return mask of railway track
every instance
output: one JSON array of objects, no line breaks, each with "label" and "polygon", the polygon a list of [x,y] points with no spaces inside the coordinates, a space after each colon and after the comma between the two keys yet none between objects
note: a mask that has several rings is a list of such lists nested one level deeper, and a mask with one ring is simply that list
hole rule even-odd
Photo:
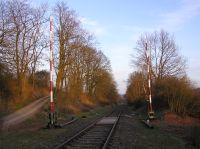
[{"label": "railway track", "polygon": [[101,118],[101,119],[96,121],[80,131],[73,136],[56,147],[54,148],[57,149],[100,149],[100,148],[104,149],[108,147],[109,143],[110,140],[118,122],[121,114],[121,109],[120,111],[116,111],[114,112],[110,115],[106,117]]}]

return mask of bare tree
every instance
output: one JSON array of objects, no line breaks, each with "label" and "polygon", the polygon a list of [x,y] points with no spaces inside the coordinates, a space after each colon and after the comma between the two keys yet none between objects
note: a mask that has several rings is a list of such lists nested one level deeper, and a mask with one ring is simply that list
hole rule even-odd
[{"label": "bare tree", "polygon": [[[116,87],[114,82],[112,79],[110,72],[110,63],[106,56],[102,52],[97,50],[94,46],[93,41],[93,37],[88,32],[81,28],[80,22],[77,17],[74,11],[68,8],[66,4],[62,2],[56,3],[56,5],[54,10],[55,14],[54,18],[56,23],[55,24],[56,32],[55,40],[58,45],[54,54],[54,58],[56,74],[57,75],[56,82],[56,88],[58,96],[58,102],[59,104],[63,96],[73,99],[73,101],[80,101],[82,97],[94,97],[98,90],[98,94],[105,94],[105,92],[99,92],[107,87],[103,86],[101,82],[103,81],[104,75],[110,77],[107,77],[107,84],[108,88],[113,90],[113,95],[112,97],[110,92],[109,96],[114,98],[114,93],[117,93]],[[112,85],[108,84],[110,80]]]},{"label": "bare tree", "polygon": [[8,32],[8,28],[6,27],[9,23],[9,20],[7,16],[8,16],[8,13],[6,9],[6,3],[4,1],[0,1],[0,47],[4,46],[5,44],[5,37]]},{"label": "bare tree", "polygon": [[146,43],[147,44],[147,48],[151,50],[151,59],[152,73],[155,79],[156,78],[162,78],[165,76],[184,76],[185,74],[186,61],[178,52],[178,47],[175,42],[174,38],[167,32],[163,30],[162,29],[159,33],[157,32],[152,33],[143,35],[140,38],[137,42],[137,45],[135,49],[137,54],[135,55],[133,60],[133,64],[141,70],[145,71],[147,66]]},{"label": "bare tree", "polygon": [[4,62],[8,64],[11,69],[16,76],[18,84],[18,95],[21,96],[25,88],[26,79],[31,66],[32,65],[37,63],[38,62],[38,58],[41,53],[41,50],[47,45],[43,46],[41,43],[42,35],[41,27],[44,22],[45,10],[46,9],[40,8],[33,8],[25,1],[12,0],[5,3],[4,2],[5,14],[5,20],[9,20],[9,25],[5,26],[4,30],[8,30],[9,32],[8,34],[4,34],[3,38],[7,45],[2,48],[2,56],[4,60]]},{"label": "bare tree", "polygon": [[74,12],[68,8],[66,4],[63,2],[58,2],[55,7],[54,9],[55,15],[55,21],[57,25],[55,25],[56,31],[56,36],[58,43],[59,48],[58,48],[56,53],[55,54],[55,58],[53,58],[58,60],[56,62],[55,60],[55,65],[57,77],[56,82],[56,88],[61,97],[62,97],[62,92],[64,80],[65,76],[64,76],[66,72],[64,72],[69,64],[71,60],[70,58],[71,52],[70,48],[71,42],[75,39],[77,34],[77,30],[79,27],[79,22],[76,20]]}]

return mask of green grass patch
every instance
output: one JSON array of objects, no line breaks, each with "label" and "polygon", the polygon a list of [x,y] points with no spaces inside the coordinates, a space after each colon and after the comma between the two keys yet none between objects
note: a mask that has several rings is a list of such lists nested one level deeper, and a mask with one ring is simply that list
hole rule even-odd
[{"label": "green grass patch", "polygon": [[[148,147],[146,148],[155,149],[174,149],[185,148],[185,144],[183,140],[170,133],[164,131],[159,128],[155,127],[152,129],[149,128],[142,123],[141,120],[147,120],[148,118],[147,110],[146,108],[134,109],[133,106],[129,106],[133,113],[137,113],[137,115],[133,120],[134,122],[137,121],[136,126],[137,132],[139,137],[140,143],[144,144]],[[165,111],[156,111],[155,114],[155,118],[158,119],[162,119],[164,112]]]},{"label": "green grass patch", "polygon": [[52,130],[44,129],[39,129],[41,130],[33,131],[23,131],[19,132],[11,133],[0,135],[1,145],[0,145],[2,149],[9,149],[18,148],[22,149],[29,148],[34,148],[34,146],[45,143],[46,142],[50,140],[59,134],[64,130],[60,129],[50,129]]},{"label": "green grass patch", "polygon": [[140,126],[138,126],[138,131],[141,135],[143,141],[142,142],[146,144],[147,144],[148,147],[154,149],[175,149],[184,148],[184,144],[182,140],[173,136],[172,135],[165,132],[163,132],[156,128],[152,129],[147,128],[142,122]]}]

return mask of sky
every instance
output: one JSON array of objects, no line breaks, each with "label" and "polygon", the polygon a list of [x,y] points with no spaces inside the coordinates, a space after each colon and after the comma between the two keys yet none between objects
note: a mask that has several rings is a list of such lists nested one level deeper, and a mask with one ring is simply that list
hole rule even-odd
[{"label": "sky", "polygon": [[[106,55],[111,62],[112,70],[120,94],[124,94],[126,90],[128,76],[132,72],[136,70],[131,64],[132,55],[134,55],[136,42],[143,33],[150,32],[159,31],[163,29],[175,37],[175,41],[179,48],[179,54],[187,59],[187,73],[190,79],[200,88],[200,0],[129,0],[62,0],[67,3],[69,8],[75,10],[84,28],[94,35],[98,43],[97,47]],[[54,0],[46,0],[51,7],[58,1]],[[39,0],[34,1],[39,3]]]}]

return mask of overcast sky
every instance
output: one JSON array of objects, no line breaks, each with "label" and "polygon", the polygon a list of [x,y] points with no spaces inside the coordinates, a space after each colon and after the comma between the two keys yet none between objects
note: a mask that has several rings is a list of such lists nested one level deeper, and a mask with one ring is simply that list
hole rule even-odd
[{"label": "overcast sky", "polygon": [[[157,31],[163,29],[173,35],[177,44],[180,48],[179,53],[184,56],[187,60],[188,65],[187,69],[187,73],[191,80],[195,81],[198,86],[200,86],[200,0],[130,0],[62,0],[67,3],[70,8],[76,11],[82,23],[83,27],[95,35],[96,38],[99,43],[98,47],[110,59],[114,77],[118,86],[119,91],[122,95],[126,90],[126,84],[129,74],[135,70],[131,65],[131,54],[134,54],[134,49],[137,40],[142,33]],[[45,0],[52,6],[58,1],[55,0]]]}]

